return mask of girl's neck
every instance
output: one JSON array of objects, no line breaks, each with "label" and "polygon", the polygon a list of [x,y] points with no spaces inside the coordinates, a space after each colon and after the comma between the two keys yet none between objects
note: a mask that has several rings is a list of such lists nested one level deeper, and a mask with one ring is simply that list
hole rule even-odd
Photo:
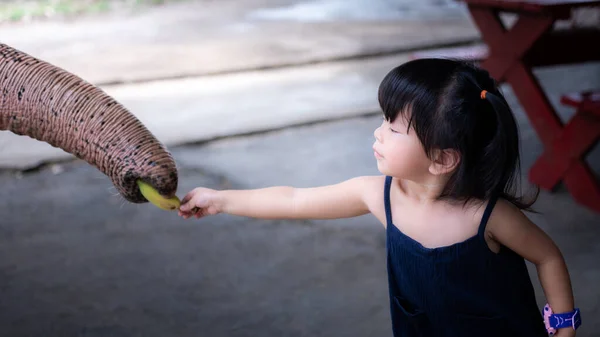
[{"label": "girl's neck", "polygon": [[418,181],[406,179],[399,179],[398,182],[400,188],[407,197],[415,201],[415,202],[425,204],[435,202],[442,192],[448,180],[446,177],[437,177],[433,176],[427,178],[422,181]]}]

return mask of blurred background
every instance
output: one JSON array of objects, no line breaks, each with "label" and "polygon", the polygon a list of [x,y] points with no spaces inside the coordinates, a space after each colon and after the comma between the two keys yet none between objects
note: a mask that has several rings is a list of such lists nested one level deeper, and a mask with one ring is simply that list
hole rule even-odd
[{"label": "blurred background", "polygon": [[[379,174],[372,154],[373,132],[381,120],[376,91],[384,75],[395,66],[417,57],[437,55],[479,57],[487,48],[464,3],[450,0],[63,0],[16,1],[0,0],[0,42],[63,68],[100,87],[134,113],[174,155],[180,172],[179,198],[196,186],[215,188],[255,188],[273,185],[314,186],[338,182],[358,175]],[[66,152],[30,138],[0,130],[0,336],[391,336],[385,257],[385,230],[372,215],[333,221],[265,221],[222,215],[200,220],[185,220],[149,204],[135,205],[120,199],[107,176]],[[579,337],[600,336],[600,270],[596,259],[600,257],[600,214],[574,201],[562,185],[552,193],[543,190],[537,204],[538,214],[527,214],[558,243],[569,265],[576,299],[584,317]],[[564,122],[572,116],[575,110],[559,103],[564,93],[600,88],[600,62],[587,62],[535,69],[535,75]],[[503,89],[518,119],[522,140],[523,182],[527,183],[527,171],[545,149],[510,85],[504,84]],[[558,23],[556,27],[600,27],[597,9],[574,10],[572,18]],[[600,155],[596,145],[586,158],[596,175],[600,170]],[[534,269],[530,269],[541,307],[546,303]],[[509,26],[515,20],[514,14],[501,16]]]}]

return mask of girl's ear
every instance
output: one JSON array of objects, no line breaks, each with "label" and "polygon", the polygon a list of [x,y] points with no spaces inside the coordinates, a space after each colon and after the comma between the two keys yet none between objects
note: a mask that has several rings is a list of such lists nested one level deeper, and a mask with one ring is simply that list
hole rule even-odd
[{"label": "girl's ear", "polygon": [[434,155],[429,168],[429,172],[434,175],[442,175],[450,173],[456,169],[460,162],[460,155],[457,150],[449,149],[441,150],[435,149],[433,155]]}]

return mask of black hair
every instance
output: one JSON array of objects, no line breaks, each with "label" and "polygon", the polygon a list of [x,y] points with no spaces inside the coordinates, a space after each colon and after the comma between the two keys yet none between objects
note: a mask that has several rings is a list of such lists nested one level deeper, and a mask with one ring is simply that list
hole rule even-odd
[{"label": "black hair", "polygon": [[391,70],[383,79],[379,88],[378,99],[386,120],[393,122],[399,115],[407,121],[408,131],[412,128],[422,144],[427,155],[431,160],[434,150],[452,149],[460,153],[460,161],[439,197],[468,202],[473,199],[486,200],[493,196],[502,197],[521,209],[531,210],[531,206],[537,198],[539,191],[528,201],[515,194],[520,187],[520,174],[519,133],[517,123],[509,106],[495,81],[486,70],[482,69],[467,61],[437,58],[427,58],[409,61]]}]

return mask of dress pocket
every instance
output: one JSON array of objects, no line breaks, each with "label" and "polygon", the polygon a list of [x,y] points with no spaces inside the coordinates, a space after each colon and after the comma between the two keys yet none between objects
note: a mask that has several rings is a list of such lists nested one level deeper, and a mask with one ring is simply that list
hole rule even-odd
[{"label": "dress pocket", "polygon": [[400,336],[431,337],[432,335],[430,323],[424,311],[417,309],[406,300],[398,295],[393,297],[392,323],[394,336]]},{"label": "dress pocket", "polygon": [[457,318],[457,322],[459,326],[460,335],[465,337],[469,336],[504,337],[512,335],[508,329],[506,318],[499,316],[482,316],[459,314]]}]

